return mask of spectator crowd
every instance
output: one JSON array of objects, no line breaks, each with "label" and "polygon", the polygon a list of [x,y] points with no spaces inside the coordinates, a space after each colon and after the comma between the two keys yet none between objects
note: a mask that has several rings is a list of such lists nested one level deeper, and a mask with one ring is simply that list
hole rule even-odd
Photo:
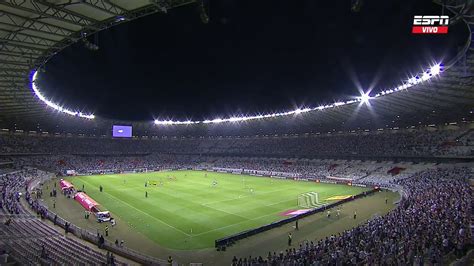
[{"label": "spectator crowd", "polygon": [[406,130],[348,133],[337,133],[316,135],[272,136],[228,137],[209,137],[125,139],[99,138],[90,137],[38,136],[16,135],[8,134],[0,135],[0,154],[36,153],[61,155],[80,154],[130,154],[156,153],[163,154],[186,154],[215,155],[223,154],[239,156],[279,157],[303,157],[310,158],[326,156],[406,156],[471,156],[473,148],[472,133],[471,129],[448,130],[404,129]]},{"label": "spectator crowd", "polygon": [[469,168],[451,168],[430,170],[418,173],[409,178],[395,182],[406,190],[406,197],[402,199],[398,207],[386,215],[373,219],[362,225],[338,234],[320,240],[303,243],[279,252],[271,252],[265,257],[233,258],[232,265],[363,265],[443,265],[448,254],[461,256],[465,253],[467,245],[473,240],[469,226],[472,193],[467,181],[473,176]]},{"label": "spectator crowd", "polygon": [[[381,133],[340,135],[231,138],[187,138],[146,140],[138,139],[117,140],[113,139],[49,137],[37,137],[0,135],[0,151],[2,158],[12,169],[0,172],[0,185],[1,191],[0,208],[11,214],[19,214],[22,209],[19,202],[21,194],[32,180],[42,174],[35,167],[64,176],[70,170],[85,174],[95,173],[189,168],[238,171],[249,173],[263,172],[267,175],[291,178],[316,179],[341,178],[348,181],[374,185],[394,186],[403,189],[403,197],[396,208],[384,216],[375,218],[360,226],[323,239],[298,244],[283,251],[270,251],[267,256],[234,258],[233,265],[342,265],[350,264],[386,265],[443,264],[446,254],[462,255],[473,237],[469,226],[472,193],[467,181],[472,177],[471,169],[456,167],[443,168],[439,165],[347,160],[317,159],[326,156],[354,155],[387,156],[442,156],[446,155],[469,156],[472,132],[447,131],[405,131],[393,133]],[[38,204],[30,193],[26,193],[25,198],[40,216],[45,216],[48,212]]]}]

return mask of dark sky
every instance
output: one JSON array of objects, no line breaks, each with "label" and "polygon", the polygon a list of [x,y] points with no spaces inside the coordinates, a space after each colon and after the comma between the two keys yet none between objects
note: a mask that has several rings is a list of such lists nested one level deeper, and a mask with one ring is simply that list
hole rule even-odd
[{"label": "dark sky", "polygon": [[353,78],[358,79],[363,88],[375,87],[375,91],[399,84],[410,72],[414,73],[436,61],[451,57],[465,41],[466,31],[462,25],[452,26],[448,35],[419,36],[410,33],[414,15],[441,15],[441,8],[428,0],[406,1],[384,0],[365,0],[360,13],[351,13],[351,0],[331,1],[299,0],[295,1],[255,0],[215,0],[210,5],[210,24],[202,24],[195,4],[175,9],[166,14],[157,14],[120,25],[99,33],[99,51],[86,50],[81,42],[68,48],[48,62],[45,73],[40,75],[41,88],[47,96],[72,109],[91,111],[100,117],[129,120],[180,119],[202,120],[239,114],[251,114],[290,110],[300,106],[314,106],[359,95]]}]

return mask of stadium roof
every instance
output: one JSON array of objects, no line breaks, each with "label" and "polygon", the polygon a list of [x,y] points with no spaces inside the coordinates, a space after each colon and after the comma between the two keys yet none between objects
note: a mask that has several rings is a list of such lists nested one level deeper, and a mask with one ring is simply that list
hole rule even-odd
[{"label": "stadium roof", "polygon": [[[99,135],[109,131],[111,124],[118,123],[133,124],[141,135],[218,135],[239,134],[243,135],[285,133],[322,132],[332,130],[347,130],[357,128],[370,128],[403,126],[444,122],[448,120],[465,118],[469,120],[474,107],[474,89],[473,84],[474,58],[468,53],[473,50],[471,43],[472,33],[457,56],[448,62],[444,62],[447,70],[440,76],[406,89],[378,97],[367,104],[358,101],[344,105],[332,104],[334,107],[321,110],[316,109],[308,112],[291,112],[284,116],[254,119],[250,121],[235,121],[227,123],[202,123],[190,125],[154,125],[153,121],[141,122],[114,121],[101,119],[88,120],[64,114],[46,106],[32,91],[30,80],[33,70],[41,71],[41,67],[53,56],[66,47],[96,32],[140,17],[159,12],[167,12],[168,9],[195,2],[195,0],[138,0],[130,1],[126,0],[36,1],[31,0],[19,1],[9,0],[0,2],[0,128],[59,132],[91,133]],[[455,15],[451,23],[463,22],[468,26],[470,33],[473,22],[469,6],[459,5],[447,5],[447,9]]]},{"label": "stadium roof", "polygon": [[44,106],[33,94],[30,88],[29,81],[32,70],[40,68],[53,56],[64,48],[85,38],[101,30],[148,15],[159,12],[166,13],[168,9],[196,2],[195,0],[61,0],[26,0],[22,1],[6,0],[0,2],[0,119],[12,118],[16,120],[30,119],[32,121],[51,115],[51,110],[47,110]]}]

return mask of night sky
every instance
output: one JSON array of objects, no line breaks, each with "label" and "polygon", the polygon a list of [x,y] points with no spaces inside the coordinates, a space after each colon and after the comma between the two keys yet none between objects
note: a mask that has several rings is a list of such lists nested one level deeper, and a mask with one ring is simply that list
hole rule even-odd
[{"label": "night sky", "polygon": [[466,39],[467,32],[462,25],[451,26],[448,35],[418,36],[410,33],[414,15],[440,15],[442,9],[428,0],[385,1],[366,0],[359,13],[351,13],[351,0],[337,1],[300,0],[296,1],[239,0],[216,0],[211,3],[209,25],[201,22],[197,6],[191,5],[171,10],[166,14],[157,14],[120,25],[99,33],[99,51],[89,51],[80,43],[69,47],[49,61],[40,76],[41,88],[47,96],[71,109],[89,111],[100,117],[129,120],[173,119],[178,120],[200,120],[226,117],[237,114],[254,114],[288,110],[304,106],[313,107],[358,95],[357,80],[365,90],[372,87],[378,91],[398,84],[411,73],[418,73],[425,67],[453,56]]}]

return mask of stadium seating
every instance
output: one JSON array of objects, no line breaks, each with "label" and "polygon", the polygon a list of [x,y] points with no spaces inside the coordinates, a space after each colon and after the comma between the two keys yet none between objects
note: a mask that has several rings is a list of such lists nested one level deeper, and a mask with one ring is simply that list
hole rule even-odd
[{"label": "stadium seating", "polygon": [[[434,131],[412,131],[313,136],[256,137],[242,138],[189,138],[185,139],[123,140],[88,138],[76,138],[0,135],[0,149],[3,153],[2,160],[9,167],[0,170],[0,187],[2,191],[0,206],[2,217],[12,217],[10,225],[0,225],[0,247],[4,249],[21,264],[82,264],[106,264],[110,257],[71,238],[63,236],[59,231],[30,214],[21,204],[19,192],[24,192],[27,185],[37,179],[46,180],[49,174],[35,168],[65,176],[67,170],[74,170],[78,173],[92,173],[191,168],[206,169],[235,169],[249,173],[257,171],[270,175],[293,178],[316,179],[336,179],[363,184],[374,185],[401,189],[406,196],[397,208],[386,216],[374,219],[361,226],[319,242],[312,242],[279,254],[271,253],[265,258],[236,258],[234,265],[270,265],[274,264],[299,265],[315,260],[323,264],[331,264],[339,260],[348,263],[380,263],[383,251],[387,260],[397,264],[428,262],[442,262],[446,255],[462,252],[471,237],[471,230],[467,230],[466,180],[473,176],[468,168],[439,169],[444,166],[431,163],[421,163],[369,160],[323,159],[319,157],[342,157],[346,154],[380,156],[409,158],[413,156],[466,158],[472,155],[472,130],[467,127],[456,130]],[[425,240],[429,234],[436,235],[437,242],[428,248],[407,238],[415,233]],[[418,215],[438,222],[433,225],[421,223],[430,230],[419,231],[414,222]],[[40,217],[47,217],[48,210],[30,200],[28,192],[25,197]],[[446,198],[450,191],[460,191],[454,195],[456,207],[449,211],[447,205],[453,203]],[[381,228],[388,224],[395,238],[390,239]],[[440,228],[448,224],[454,228],[443,234]],[[395,256],[394,249],[403,250],[403,256]],[[423,211],[436,205],[436,213]],[[441,214],[454,220],[439,220]],[[466,226],[461,235],[459,231]]]},{"label": "stadium seating", "polygon": [[178,154],[223,155],[273,157],[299,157],[314,158],[328,156],[412,156],[472,156],[472,143],[470,139],[473,133],[469,127],[461,127],[456,129],[431,130],[424,128],[386,131],[314,135],[282,136],[261,136],[224,138],[218,137],[195,138],[123,139],[67,137],[50,137],[4,134],[0,136],[0,152],[4,154],[33,153],[62,154],[141,154],[145,153]]},{"label": "stadium seating", "polygon": [[[27,194],[26,199],[29,199],[28,192],[24,191],[28,184],[33,178],[37,178],[43,173],[35,169],[24,170],[16,171],[6,174],[0,176],[2,180],[1,185],[2,197],[0,200],[0,220],[6,222],[0,224],[0,247],[7,247],[6,250],[17,262],[23,265],[37,264],[60,265],[67,265],[71,264],[82,265],[90,265],[105,264],[111,259],[103,254],[71,238],[63,236],[58,230],[45,223],[25,209],[20,200],[20,193]],[[41,210],[37,209],[38,214],[42,215],[47,210]],[[116,265],[121,263],[116,260]]]},{"label": "stadium seating", "polygon": [[[50,264],[99,264],[106,263],[107,259],[104,254],[100,253],[89,247],[63,235],[55,229],[33,216],[21,215],[23,216],[13,216],[14,218],[9,226],[2,225],[0,228],[1,242],[9,244],[12,248],[12,255],[19,260],[18,262],[24,264],[35,264],[39,263]],[[43,247],[45,251],[42,251]]]},{"label": "stadium seating", "polygon": [[407,191],[407,197],[403,198],[398,207],[385,216],[373,219],[358,227],[318,241],[310,241],[277,253],[271,250],[266,257],[234,258],[233,265],[365,265],[379,265],[383,264],[404,265],[418,265],[423,264],[440,265],[444,264],[455,255],[460,256],[464,253],[468,244],[473,242],[469,224],[471,216],[470,188],[468,182],[468,178],[472,178],[472,171],[467,168],[454,168],[438,169],[440,168],[417,173],[403,180],[397,181]]}]

